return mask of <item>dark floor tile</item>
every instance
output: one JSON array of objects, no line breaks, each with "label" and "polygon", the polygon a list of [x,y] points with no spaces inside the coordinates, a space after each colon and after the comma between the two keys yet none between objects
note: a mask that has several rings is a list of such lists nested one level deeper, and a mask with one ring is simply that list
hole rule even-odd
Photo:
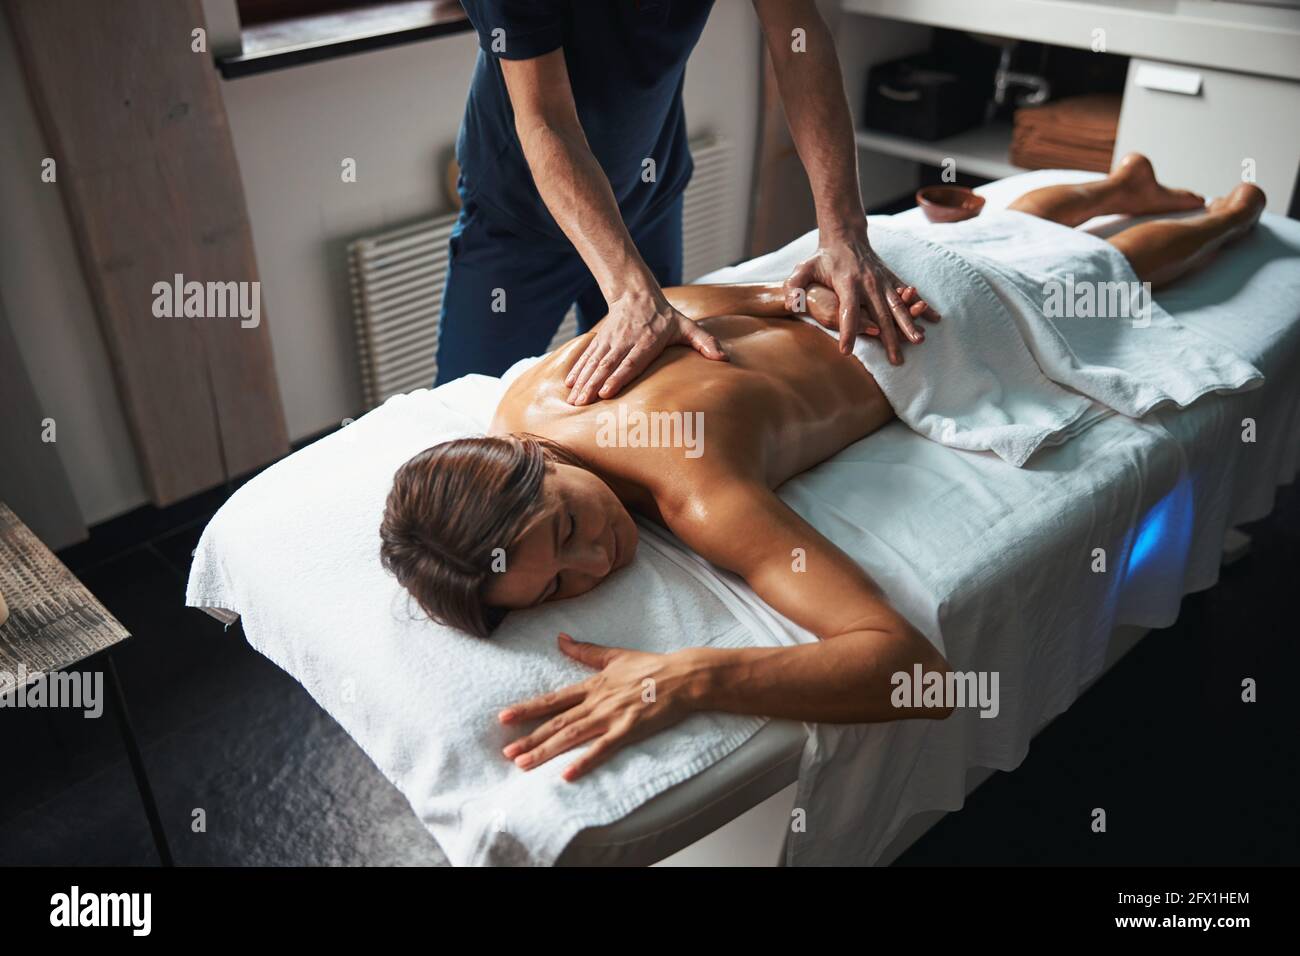
[{"label": "dark floor tile", "polygon": [[[248,646],[237,627],[228,630],[203,613],[183,606],[184,578],[158,554],[145,547],[123,555],[81,573],[84,583],[133,635],[128,640],[70,670],[95,675],[105,696],[108,690],[108,654],[116,665],[137,736],[143,747],[191,719],[226,703],[233,687],[265,687],[276,693],[298,685]],[[0,821],[104,769],[124,756],[115,713],[106,700],[101,717],[86,720],[80,712],[64,710],[12,709],[0,715],[0,735],[13,766],[24,768],[0,793]]]},{"label": "dark floor tile", "polygon": [[[174,858],[179,865],[446,865],[446,858],[405,801],[350,738],[298,685],[290,681],[275,688],[264,684],[229,686],[223,704],[178,726],[145,748],[144,757]],[[40,803],[0,821],[0,864],[153,864],[157,862],[139,796],[124,759],[119,756],[98,772],[79,780]]]},{"label": "dark floor tile", "polygon": [[76,573],[140,547],[159,537],[211,515],[221,506],[238,485],[230,482],[164,508],[145,505],[95,526],[86,541],[67,547],[57,553],[61,561]]},{"label": "dark floor tile", "polygon": [[157,865],[159,861],[145,817],[141,809],[133,778],[124,760],[120,761],[62,791],[47,801],[29,808],[15,817],[0,822],[0,866],[26,866],[79,865],[104,866]]},{"label": "dark floor tile", "polygon": [[184,606],[184,578],[153,549],[141,549],[101,565],[81,575],[85,584],[132,634],[132,638],[112,651],[142,740],[146,742],[172,728],[192,714],[219,705],[224,699],[228,688],[259,673],[276,673],[276,669],[248,647],[237,629],[228,630],[202,612]]},{"label": "dark floor tile", "polygon": [[179,529],[154,541],[151,545],[183,579],[187,581],[194,551],[207,524],[207,518]]},{"label": "dark floor tile", "polygon": [[404,799],[341,728],[297,686],[295,692],[271,695],[256,690],[161,741],[150,756],[177,862],[198,865],[446,865],[445,856]]},{"label": "dark floor tile", "polygon": [[[0,713],[0,742],[8,767],[0,793],[0,824],[35,806],[50,800],[80,780],[103,772],[123,755],[120,736],[106,705],[100,718],[87,718],[80,712],[63,709],[8,708]],[[72,669],[89,673],[90,666]]]}]

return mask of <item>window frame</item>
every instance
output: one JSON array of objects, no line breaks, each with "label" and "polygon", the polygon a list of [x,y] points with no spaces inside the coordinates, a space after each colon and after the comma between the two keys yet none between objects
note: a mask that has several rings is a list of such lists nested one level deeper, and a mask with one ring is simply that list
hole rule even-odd
[{"label": "window frame", "polygon": [[379,49],[472,31],[473,27],[458,0],[225,0],[237,17],[251,13],[251,22],[239,22],[239,49],[216,55],[214,60],[224,79],[228,80]]}]

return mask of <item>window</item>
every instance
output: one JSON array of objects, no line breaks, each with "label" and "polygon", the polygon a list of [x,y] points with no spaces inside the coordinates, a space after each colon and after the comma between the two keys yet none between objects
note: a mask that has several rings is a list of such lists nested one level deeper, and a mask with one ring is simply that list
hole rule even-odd
[{"label": "window", "polygon": [[217,58],[218,65],[227,79],[449,34],[473,29],[458,0],[235,0],[231,0],[239,17],[239,51]]},{"label": "window", "polygon": [[236,4],[241,24],[245,26],[254,26],[272,22],[306,18],[335,13],[351,9],[385,4],[389,0],[237,0]]}]

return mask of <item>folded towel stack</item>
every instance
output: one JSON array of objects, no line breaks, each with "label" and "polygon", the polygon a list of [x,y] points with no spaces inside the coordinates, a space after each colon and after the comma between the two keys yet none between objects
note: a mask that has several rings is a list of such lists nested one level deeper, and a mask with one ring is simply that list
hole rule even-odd
[{"label": "folded towel stack", "polygon": [[1041,106],[1021,108],[1015,114],[1010,159],[1013,164],[1027,169],[1068,168],[1102,172],[1109,172],[1113,153],[1121,101],[1120,95],[1094,94],[1067,98]]}]

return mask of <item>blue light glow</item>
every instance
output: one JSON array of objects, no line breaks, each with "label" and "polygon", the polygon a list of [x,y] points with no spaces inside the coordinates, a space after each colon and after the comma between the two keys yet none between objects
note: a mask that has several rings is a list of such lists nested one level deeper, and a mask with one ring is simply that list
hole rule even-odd
[{"label": "blue light glow", "polygon": [[1128,559],[1128,572],[1132,574],[1155,562],[1166,565],[1172,562],[1181,570],[1190,547],[1194,518],[1190,482],[1181,481],[1149,510],[1137,527]]}]

